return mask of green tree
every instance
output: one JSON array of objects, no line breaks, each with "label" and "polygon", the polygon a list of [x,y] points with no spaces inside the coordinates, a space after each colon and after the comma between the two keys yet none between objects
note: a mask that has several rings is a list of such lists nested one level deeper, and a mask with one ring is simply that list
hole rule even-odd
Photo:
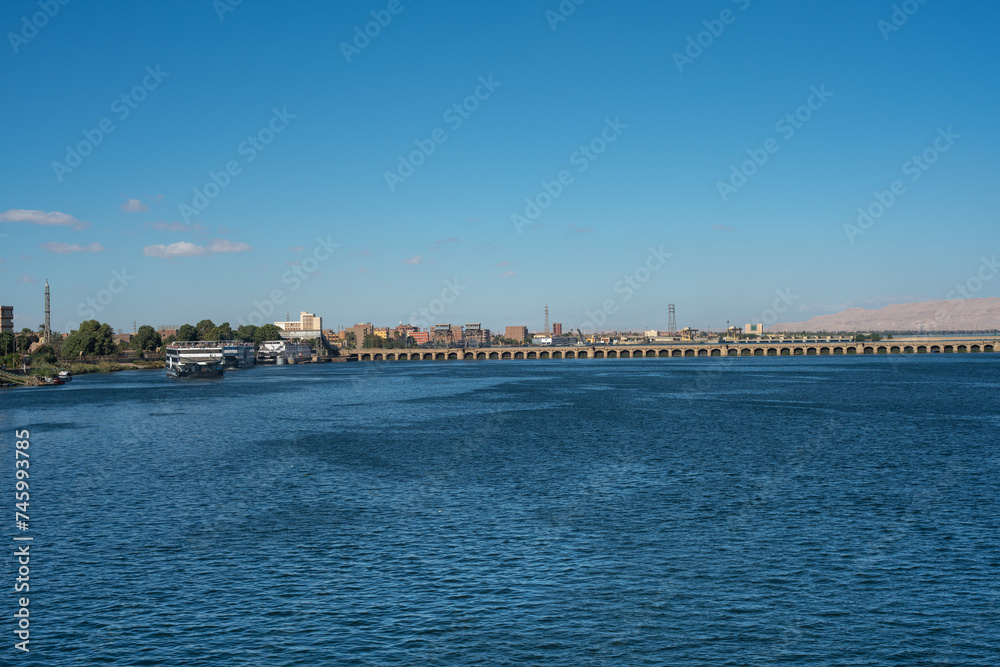
[{"label": "green tree", "polygon": [[257,328],[254,334],[254,342],[258,345],[266,341],[280,340],[281,336],[281,329],[275,325],[269,323]]},{"label": "green tree", "polygon": [[138,328],[136,335],[132,337],[131,346],[132,350],[141,351],[154,350],[162,345],[161,335],[151,325],[143,325]]},{"label": "green tree", "polygon": [[200,339],[197,329],[193,326],[189,324],[182,324],[179,328],[175,336],[175,340],[180,341],[196,341]]},{"label": "green tree", "polygon": [[254,325],[247,324],[245,325],[240,325],[235,333],[235,337],[241,341],[250,342],[254,342],[256,330],[259,328]]},{"label": "green tree", "polygon": [[52,364],[57,361],[57,356],[54,350],[49,345],[41,345],[32,355],[33,362],[42,362]]},{"label": "green tree", "polygon": [[72,332],[62,344],[62,354],[66,357],[75,357],[93,355],[106,355],[113,354],[118,350],[110,325],[101,323],[96,320],[88,320],[80,323],[80,328]]},{"label": "green tree", "polygon": [[357,339],[356,332],[352,331],[348,331],[345,336],[345,343],[344,347],[347,349],[352,349],[356,348],[357,344]]},{"label": "green tree", "polygon": [[214,327],[204,334],[203,339],[209,341],[226,341],[235,339],[235,335],[228,322],[226,322],[216,327]]},{"label": "green tree", "polygon": [[206,340],[205,336],[207,335],[210,330],[214,329],[216,325],[215,325],[213,321],[209,319],[204,319],[195,325],[199,335],[199,340]]}]

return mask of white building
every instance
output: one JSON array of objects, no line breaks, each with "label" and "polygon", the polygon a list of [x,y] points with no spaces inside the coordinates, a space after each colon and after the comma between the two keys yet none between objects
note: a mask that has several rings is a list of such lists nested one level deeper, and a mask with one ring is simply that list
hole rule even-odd
[{"label": "white building", "polygon": [[275,326],[282,330],[282,338],[320,338],[322,330],[322,318],[308,312],[300,311],[300,320],[296,321],[274,322]]}]

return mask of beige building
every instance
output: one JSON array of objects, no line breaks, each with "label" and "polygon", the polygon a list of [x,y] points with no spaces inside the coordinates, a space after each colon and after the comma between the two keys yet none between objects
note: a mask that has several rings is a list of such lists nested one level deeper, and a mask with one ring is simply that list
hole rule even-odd
[{"label": "beige building", "polygon": [[302,310],[299,321],[274,322],[275,326],[285,332],[318,332],[322,330],[322,318]]}]

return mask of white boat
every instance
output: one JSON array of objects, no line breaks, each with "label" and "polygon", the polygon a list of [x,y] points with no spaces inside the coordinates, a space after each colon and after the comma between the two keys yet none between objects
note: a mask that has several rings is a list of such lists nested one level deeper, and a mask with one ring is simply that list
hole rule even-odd
[{"label": "white boat", "polygon": [[72,380],[72,372],[64,370],[58,372],[57,378],[64,382],[68,382]]},{"label": "white boat", "polygon": [[216,342],[175,342],[166,347],[166,367],[168,376],[178,378],[215,378],[222,377],[224,373],[224,357],[223,346]]}]

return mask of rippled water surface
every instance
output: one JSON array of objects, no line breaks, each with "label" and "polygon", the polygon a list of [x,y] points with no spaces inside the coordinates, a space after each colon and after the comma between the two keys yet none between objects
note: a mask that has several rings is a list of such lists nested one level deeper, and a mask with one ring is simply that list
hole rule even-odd
[{"label": "rippled water surface", "polygon": [[[13,428],[31,430],[32,629],[29,665],[491,665],[1000,664],[999,355],[924,355],[900,357],[532,361],[520,362],[399,362],[265,367],[230,373],[221,381],[177,381],[149,371],[79,376],[63,388],[0,390],[0,496],[13,506]],[[3,655],[13,656],[13,624],[7,619]],[[8,554],[2,577],[11,582],[16,567]],[[2,608],[13,612],[15,595],[8,589]]]}]

